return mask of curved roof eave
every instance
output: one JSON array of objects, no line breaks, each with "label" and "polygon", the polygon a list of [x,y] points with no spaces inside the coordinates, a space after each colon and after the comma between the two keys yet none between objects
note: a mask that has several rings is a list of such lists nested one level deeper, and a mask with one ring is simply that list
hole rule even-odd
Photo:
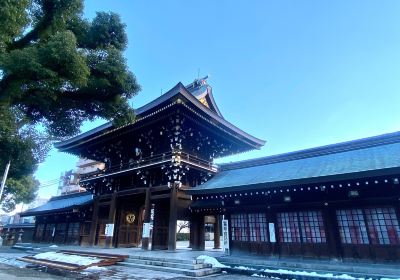
[{"label": "curved roof eave", "polygon": [[224,119],[224,118],[211,110],[204,105],[195,97],[181,84],[183,88],[183,92],[181,92],[183,96],[187,98],[193,104],[203,112],[205,113],[230,129],[236,133],[237,133],[254,142],[258,147],[259,148],[264,145],[265,145],[266,141],[255,137],[245,132]]},{"label": "curved roof eave", "polygon": [[[188,100],[199,109],[210,117],[214,119],[234,132],[249,140],[254,143],[254,146],[259,149],[261,147],[267,142],[257,138],[249,134],[238,128],[224,119],[221,115],[211,110],[204,105],[186,89],[184,85],[180,82],[174,86],[174,87],[164,94],[143,106],[135,110],[135,114],[139,116],[177,95],[180,94]],[[62,149],[69,145],[73,143],[90,137],[94,135],[102,132],[108,129],[113,127],[112,122],[108,122],[98,127],[76,136],[66,140],[55,143],[54,146],[58,149]],[[215,108],[219,111],[217,107],[215,104]],[[211,98],[212,102],[216,102]]]},{"label": "curved roof eave", "polygon": [[[100,126],[66,140],[55,143],[54,145],[57,149],[61,149],[64,147],[77,141],[79,141],[92,136],[105,130],[114,127],[111,121]],[[179,88],[180,82],[170,90],[164,94],[150,102],[139,108],[134,110],[136,115],[138,116],[167,100],[172,97],[178,93],[177,89]]]},{"label": "curved roof eave", "polygon": [[224,118],[217,105],[214,98],[213,94],[212,93],[212,89],[211,92],[208,93],[208,96],[210,101],[213,108],[216,112],[221,118]]}]

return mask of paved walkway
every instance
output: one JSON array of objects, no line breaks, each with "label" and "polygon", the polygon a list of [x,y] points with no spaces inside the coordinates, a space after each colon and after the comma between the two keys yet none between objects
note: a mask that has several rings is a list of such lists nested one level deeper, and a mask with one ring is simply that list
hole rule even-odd
[{"label": "paved walkway", "polygon": [[[98,247],[62,246],[50,248],[48,244],[33,244],[42,247],[38,252],[54,250],[55,251],[63,249],[85,251],[93,251],[106,253],[121,254],[133,256],[146,256],[169,259],[188,259],[195,258],[200,255],[207,255],[217,258],[221,263],[233,266],[241,266],[250,267],[258,269],[283,269],[295,271],[305,271],[321,273],[346,274],[358,277],[367,278],[373,276],[391,278],[400,278],[400,265],[397,263],[388,263],[346,262],[327,260],[319,260],[296,258],[269,258],[265,256],[259,256],[247,254],[225,256],[221,250],[212,250],[209,246],[209,250],[203,251],[196,251],[188,249],[187,244],[181,243],[176,251],[146,251],[139,248],[113,248],[109,249]],[[188,279],[179,275],[171,275],[161,272],[157,272],[140,269],[135,269],[119,266],[108,271],[110,279]],[[246,276],[238,276],[238,279],[246,279]],[[0,255],[5,249],[0,247]],[[130,278],[134,275],[140,278]],[[15,255],[17,250],[12,250]],[[140,271],[140,276],[135,273]],[[225,279],[223,274],[220,279]],[[23,254],[19,250],[17,254]],[[219,279],[214,277],[209,279]],[[231,277],[228,279],[237,279]]]},{"label": "paved walkway", "polygon": [[74,279],[76,278],[67,277],[52,275],[48,273],[37,271],[30,269],[21,268],[13,266],[0,263],[0,279],[15,280],[35,280],[39,279],[46,280],[53,280]]},{"label": "paved walkway", "polygon": [[[69,245],[68,249],[91,251],[95,250],[99,252],[120,254],[124,254],[132,256],[145,256],[169,259],[189,259],[198,257],[200,255],[207,255],[218,259],[221,263],[229,265],[233,267],[240,266],[249,267],[259,269],[283,269],[295,271],[301,271],[316,272],[322,274],[330,273],[337,274],[347,274],[356,277],[369,278],[374,276],[378,278],[382,277],[391,278],[400,278],[400,265],[397,263],[379,263],[357,262],[347,262],[328,260],[321,260],[297,258],[271,258],[264,256],[259,256],[247,254],[242,254],[227,256],[220,250],[215,250],[197,251],[184,248],[173,251],[146,251],[139,248],[120,248],[108,249],[92,247],[85,248],[77,246],[72,249]],[[57,249],[64,249],[64,247],[60,247]]]},{"label": "paved walkway", "polygon": [[216,258],[224,255],[221,248],[216,250],[212,248],[213,242],[209,240],[206,244],[206,251],[200,251],[192,250],[188,247],[189,243],[184,241],[182,242],[177,242],[177,251],[159,250],[149,250],[147,251],[140,248],[133,247],[131,248],[107,248],[96,246],[92,247],[72,246],[63,246],[51,247],[51,244],[43,244],[39,243],[35,244],[32,246],[42,248],[38,252],[42,250],[54,251],[63,250],[72,250],[93,252],[117,254],[137,256],[143,256],[156,257],[165,256],[165,258],[176,259],[182,259],[195,258],[201,255],[206,255],[211,256]]},{"label": "paved walkway", "polygon": [[283,269],[294,271],[301,271],[316,272],[320,274],[332,273],[335,274],[344,274],[351,275],[355,277],[368,278],[400,278],[400,263],[382,263],[342,261],[334,260],[322,260],[298,258],[277,258],[245,254],[238,254],[227,256],[225,255],[217,257],[220,262],[232,266],[241,266],[250,267],[258,269],[265,269],[267,268],[272,270]]},{"label": "paved walkway", "polygon": [[[61,274],[55,275],[55,271],[44,272],[26,268],[15,266],[16,262],[11,265],[0,263],[0,279],[15,280],[34,280],[38,279],[47,280],[69,280],[73,279],[84,280],[170,280],[174,279],[177,280],[200,279],[196,278],[185,277],[179,274],[168,273],[148,270],[118,266],[114,266],[106,267],[99,271],[85,271],[78,273],[62,272]],[[206,280],[254,280],[254,277],[240,275],[221,274],[199,278]],[[6,259],[10,260],[9,263],[12,263],[11,259],[12,259],[11,255],[20,255],[20,253],[13,254],[12,252],[4,253],[4,250],[0,250],[0,262]]]}]

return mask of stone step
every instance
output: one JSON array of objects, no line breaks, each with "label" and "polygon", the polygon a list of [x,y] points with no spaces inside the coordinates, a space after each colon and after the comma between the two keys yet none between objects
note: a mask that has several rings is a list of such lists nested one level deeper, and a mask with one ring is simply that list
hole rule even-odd
[{"label": "stone step", "polygon": [[180,260],[176,260],[172,259],[168,261],[153,260],[145,259],[131,259],[129,258],[125,260],[126,263],[130,263],[139,264],[150,265],[168,267],[176,268],[189,269],[195,270],[198,269],[206,268],[210,268],[213,267],[209,264],[201,263],[189,263],[181,262]]},{"label": "stone step", "polygon": [[210,268],[192,269],[188,269],[169,267],[153,265],[140,264],[136,264],[132,262],[123,262],[118,264],[130,267],[143,269],[161,271],[170,273],[181,274],[188,276],[194,277],[198,277],[205,276],[221,272],[219,268]]},{"label": "stone step", "polygon": [[197,259],[199,260],[193,258],[183,259],[179,259],[163,257],[144,256],[138,255],[129,255],[129,257],[127,260],[137,259],[154,261],[171,262],[179,263],[194,264],[203,264],[205,260],[201,259]]}]

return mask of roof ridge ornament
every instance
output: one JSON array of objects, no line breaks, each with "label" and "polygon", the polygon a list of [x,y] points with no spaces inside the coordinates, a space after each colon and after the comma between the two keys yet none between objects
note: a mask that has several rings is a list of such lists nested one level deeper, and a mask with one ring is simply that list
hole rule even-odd
[{"label": "roof ridge ornament", "polygon": [[206,107],[218,115],[223,118],[223,117],[216,104],[212,93],[212,87],[207,83],[207,79],[211,77],[208,73],[205,77],[196,79],[191,83],[185,87],[189,92],[192,95]]}]

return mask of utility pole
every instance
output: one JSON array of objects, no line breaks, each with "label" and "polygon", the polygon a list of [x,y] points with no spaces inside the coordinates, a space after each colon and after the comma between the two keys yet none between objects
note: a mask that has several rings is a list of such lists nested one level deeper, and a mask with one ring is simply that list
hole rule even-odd
[{"label": "utility pole", "polygon": [[1,184],[0,191],[0,200],[1,202],[2,195],[6,181],[8,174],[8,173],[10,166],[10,161],[9,161],[6,166],[6,167],[3,177]]}]

